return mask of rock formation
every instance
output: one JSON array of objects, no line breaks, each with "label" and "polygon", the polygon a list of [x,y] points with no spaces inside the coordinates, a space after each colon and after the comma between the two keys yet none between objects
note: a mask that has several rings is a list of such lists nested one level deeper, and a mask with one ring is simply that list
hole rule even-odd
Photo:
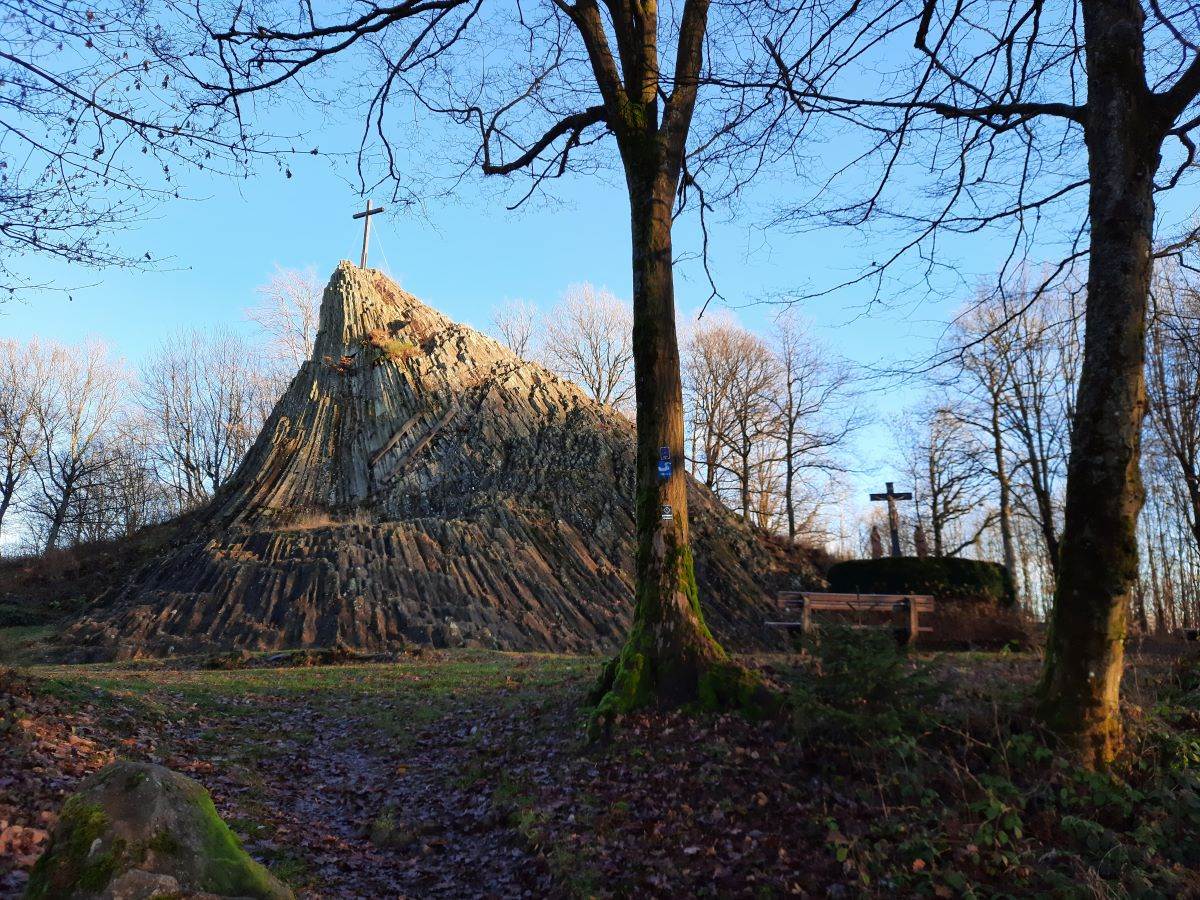
[{"label": "rock formation", "polygon": [[[236,474],[207,507],[181,530],[173,547],[73,626],[66,639],[99,655],[135,656],[222,646],[258,649],[305,646],[344,646],[380,651],[408,642],[559,651],[609,650],[619,645],[630,621],[632,600],[634,443],[632,423],[571,384],[425,305],[378,272],[341,263],[325,290],[313,358],[301,367]],[[702,604],[716,634],[736,647],[762,641],[768,589],[783,575],[778,556],[695,482],[689,495]]]}]

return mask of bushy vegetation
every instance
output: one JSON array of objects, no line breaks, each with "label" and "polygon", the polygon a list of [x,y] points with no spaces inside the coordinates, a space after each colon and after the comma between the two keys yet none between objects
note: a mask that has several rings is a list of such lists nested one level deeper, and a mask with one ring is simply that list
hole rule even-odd
[{"label": "bushy vegetation", "polygon": [[845,805],[831,810],[826,820],[828,848],[863,888],[932,896],[991,896],[997,889],[1018,896],[1180,896],[1200,889],[1200,668],[1194,660],[1148,685],[1150,705],[1130,714],[1127,754],[1107,773],[1090,772],[1068,762],[1048,736],[1037,730],[1018,689],[986,684],[939,684],[930,665],[906,660],[899,649],[877,635],[827,629],[812,646],[812,670],[798,681],[793,694],[794,734],[821,777],[837,783]]},{"label": "bushy vegetation", "polygon": [[67,550],[53,550],[44,554],[0,558],[0,629],[45,625],[78,613],[124,579],[133,570],[158,554],[173,536],[175,524],[186,524],[186,518],[175,522],[147,527],[122,540],[104,540],[80,544]]},{"label": "bushy vegetation", "polygon": [[906,557],[887,557],[879,559],[850,560],[834,564],[827,573],[830,590],[837,592],[890,593],[915,593],[932,595],[937,600],[977,601],[1012,606],[1015,602],[1015,588],[1011,575],[1004,566],[996,563],[952,557],[930,558]]},{"label": "bushy vegetation", "polygon": [[419,353],[419,347],[411,341],[396,336],[386,329],[373,329],[363,339],[363,346],[374,351],[373,364],[379,364],[385,361],[402,362]]}]

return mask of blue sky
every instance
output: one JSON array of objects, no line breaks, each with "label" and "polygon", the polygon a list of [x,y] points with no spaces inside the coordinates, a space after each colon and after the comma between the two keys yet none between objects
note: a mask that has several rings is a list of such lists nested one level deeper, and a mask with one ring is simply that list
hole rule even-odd
[{"label": "blue sky", "polygon": [[[191,199],[158,206],[147,220],[118,239],[125,248],[166,261],[158,272],[77,270],[32,258],[13,263],[18,270],[74,288],[69,294],[37,293],[0,305],[0,335],[23,338],[35,335],[67,342],[100,335],[135,366],[156,343],[178,328],[218,324],[251,330],[243,312],[275,267],[313,267],[324,276],[344,257],[357,260],[361,223],[350,219],[362,202],[353,186],[323,159],[303,156],[294,161],[291,180],[269,167],[238,183],[194,176],[182,182]],[[622,185],[585,175],[559,184],[553,200],[537,202],[512,213],[494,192],[468,184],[454,199],[430,204],[423,214],[394,208],[373,220],[372,265],[386,270],[407,289],[457,320],[485,329],[493,306],[517,297],[547,308],[571,282],[590,281],[629,297],[630,276],[627,202]],[[872,257],[869,237],[836,230],[801,235],[764,231],[760,224],[771,201],[795,193],[795,184],[760,182],[743,218],[717,225],[713,235],[713,266],[721,289],[742,324],[763,329],[778,307],[754,302],[806,284],[836,281]],[[923,303],[918,293],[897,298],[894,308],[877,308],[866,318],[855,315],[866,295],[854,291],[802,307],[822,340],[836,353],[865,366],[929,351],[961,297]],[[856,494],[897,475],[886,462],[894,457],[886,426],[864,430],[856,447],[863,471],[856,479]],[[984,236],[954,247],[964,279],[994,271],[993,254],[1005,249]],[[709,292],[698,264],[684,263],[677,270],[677,298],[682,314],[699,307]],[[914,387],[888,383],[865,398],[882,420],[918,399]],[[677,254],[697,249],[696,225],[685,221],[676,228]],[[356,137],[342,125],[330,124],[315,135],[325,145]]]}]

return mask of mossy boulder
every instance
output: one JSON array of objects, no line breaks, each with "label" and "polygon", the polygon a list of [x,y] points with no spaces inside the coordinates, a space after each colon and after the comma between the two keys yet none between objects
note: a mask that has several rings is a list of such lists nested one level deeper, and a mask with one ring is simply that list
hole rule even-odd
[{"label": "mossy boulder", "polygon": [[938,602],[985,603],[1008,607],[1014,606],[1016,599],[1015,588],[1011,575],[1004,566],[997,563],[951,557],[933,558],[901,557],[887,557],[879,559],[863,559],[840,562],[830,567],[827,574],[831,591],[841,593],[928,594]]},{"label": "mossy boulder", "polygon": [[198,782],[161,766],[123,761],[112,764],[87,780],[65,803],[47,849],[32,870],[26,893],[28,900],[86,898],[128,900],[203,895],[274,900],[291,900],[293,893],[246,853],[235,836],[220,818],[207,791]]}]

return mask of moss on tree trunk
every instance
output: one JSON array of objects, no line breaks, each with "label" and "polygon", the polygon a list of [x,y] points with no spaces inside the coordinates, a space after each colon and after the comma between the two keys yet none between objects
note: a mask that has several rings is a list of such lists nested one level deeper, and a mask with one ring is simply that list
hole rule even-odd
[{"label": "moss on tree trunk", "polygon": [[1136,521],[1144,497],[1139,467],[1141,428],[1146,406],[1144,371],[1146,309],[1149,287],[1154,212],[1153,183],[1163,133],[1145,79],[1142,9],[1133,0],[1106,0],[1083,5],[1089,91],[1085,135],[1089,156],[1089,217],[1091,226],[1085,346],[1073,426],[1066,495],[1065,520],[1039,705],[1041,718],[1087,766],[1100,767],[1112,760],[1120,745],[1119,690],[1131,594],[1138,572]]},{"label": "moss on tree trunk", "polygon": [[[634,353],[637,412],[636,534],[637,538],[634,622],[623,650],[607,666],[593,696],[596,723],[608,723],[614,715],[649,706],[670,706],[699,701],[709,707],[755,709],[767,703],[767,695],[753,675],[730,659],[706,626],[699,600],[689,539],[682,393],[673,290],[671,230],[671,205],[678,173],[657,160],[652,150],[644,150],[626,162],[630,192],[633,260]],[[664,478],[658,471],[664,450],[671,463],[670,475]],[[651,174],[642,176],[647,160]]]}]

